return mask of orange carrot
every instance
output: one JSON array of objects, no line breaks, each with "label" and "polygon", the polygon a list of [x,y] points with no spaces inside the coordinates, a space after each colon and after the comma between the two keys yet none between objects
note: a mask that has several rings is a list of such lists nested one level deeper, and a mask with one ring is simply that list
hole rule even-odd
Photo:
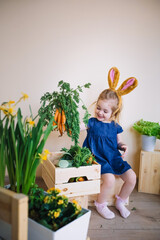
[{"label": "orange carrot", "polygon": [[58,129],[62,137],[62,121],[61,123],[62,116],[60,112],[59,111],[58,118]]},{"label": "orange carrot", "polygon": [[54,116],[54,119],[57,123],[59,111],[57,108]]},{"label": "orange carrot", "polygon": [[66,122],[66,117],[63,109],[62,112],[62,124],[65,124]]}]

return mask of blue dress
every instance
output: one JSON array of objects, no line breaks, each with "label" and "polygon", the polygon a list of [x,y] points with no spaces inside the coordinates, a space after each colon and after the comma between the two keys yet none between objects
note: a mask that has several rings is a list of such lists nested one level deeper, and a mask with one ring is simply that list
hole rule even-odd
[{"label": "blue dress", "polygon": [[117,134],[123,132],[123,130],[121,126],[113,121],[110,123],[104,123],[100,121],[95,118],[90,118],[88,123],[87,136],[83,144],[83,147],[88,147],[91,151],[97,161],[101,166],[101,174],[110,173],[117,175],[120,175],[127,171],[127,170],[131,168],[131,167],[127,162],[122,159],[121,154],[118,149],[117,146]]}]

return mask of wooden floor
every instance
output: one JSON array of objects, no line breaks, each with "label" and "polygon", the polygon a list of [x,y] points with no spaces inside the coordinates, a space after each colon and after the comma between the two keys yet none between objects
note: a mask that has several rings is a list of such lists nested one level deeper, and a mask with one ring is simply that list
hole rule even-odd
[{"label": "wooden floor", "polygon": [[160,240],[160,195],[155,195],[143,193],[138,193],[136,188],[131,195],[128,208],[131,212],[131,215],[126,219],[124,219],[120,216],[118,211],[113,207],[109,208],[115,213],[116,217],[112,220],[108,220],[104,219],[96,212],[95,208],[90,208],[92,212],[91,217],[88,234],[91,240]]},{"label": "wooden floor", "polygon": [[[111,220],[107,220],[101,217],[96,211],[94,207],[88,207],[91,211],[91,217],[88,234],[91,240],[160,240],[160,195],[155,195],[137,192],[137,189],[135,189],[130,197],[128,209],[131,211],[131,215],[126,219],[122,218],[119,213],[114,207],[109,207],[116,215],[115,219]],[[42,187],[46,190],[45,184],[42,180],[38,179],[37,184]]]}]

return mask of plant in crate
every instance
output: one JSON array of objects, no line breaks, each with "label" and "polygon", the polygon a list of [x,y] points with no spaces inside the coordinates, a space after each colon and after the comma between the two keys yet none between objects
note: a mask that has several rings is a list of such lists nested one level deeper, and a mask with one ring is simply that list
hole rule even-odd
[{"label": "plant in crate", "polygon": [[23,118],[22,112],[20,108],[16,111],[16,107],[19,102],[28,98],[28,94],[23,94],[21,98],[15,103],[14,101],[3,102],[0,107],[0,186],[4,187],[4,181],[6,166],[8,173],[10,186],[11,190],[22,193],[27,194],[31,186],[35,181],[36,171],[39,164],[41,160],[39,154],[41,154],[47,139],[50,133],[53,129],[53,119],[51,118],[50,122],[45,130],[43,129],[45,122],[43,118],[39,118],[37,123],[35,123],[36,116],[34,119],[31,111],[31,118]]}]

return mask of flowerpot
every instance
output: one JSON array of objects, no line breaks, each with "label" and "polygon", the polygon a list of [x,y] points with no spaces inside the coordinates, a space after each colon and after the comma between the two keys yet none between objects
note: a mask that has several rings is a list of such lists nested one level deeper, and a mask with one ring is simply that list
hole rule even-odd
[{"label": "flowerpot", "polygon": [[147,151],[154,151],[155,146],[156,142],[156,138],[157,137],[153,136],[142,135],[142,150]]},{"label": "flowerpot", "polygon": [[78,218],[61,228],[56,231],[55,232],[51,230],[36,222],[29,218],[28,225],[28,240],[36,240],[34,239],[43,240],[60,240],[64,239],[73,240],[86,240],[87,238],[87,234],[88,230],[91,211],[83,208],[82,210],[84,214]]}]

